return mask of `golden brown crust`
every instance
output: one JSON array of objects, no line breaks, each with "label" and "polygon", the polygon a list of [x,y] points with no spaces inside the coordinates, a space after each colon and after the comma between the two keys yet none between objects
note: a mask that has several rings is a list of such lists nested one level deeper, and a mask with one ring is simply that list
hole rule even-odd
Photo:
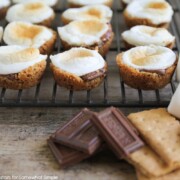
[{"label": "golden brown crust", "polygon": [[[123,40],[125,47],[125,49],[130,49],[136,47],[137,47],[137,46],[129,44],[129,43],[124,40]],[[175,41],[172,42],[165,46],[166,47],[170,49],[174,49],[173,48],[175,44]]]},{"label": "golden brown crust", "polygon": [[6,15],[7,11],[9,7],[4,7],[0,9],[0,20],[4,19]]},{"label": "golden brown crust", "polygon": [[16,74],[4,75],[0,75],[0,87],[6,88],[9,89],[14,89],[16,90],[29,88],[34,86],[38,84],[40,81],[44,73],[46,66],[46,60],[42,60],[42,61],[26,69],[21,72]]},{"label": "golden brown crust", "polygon": [[53,21],[55,17],[55,15],[54,13],[51,17],[39,23],[37,23],[37,25],[48,26],[46,27],[51,27]]},{"label": "golden brown crust", "polygon": [[[68,89],[80,91],[78,90],[89,90],[94,88],[98,86],[102,83],[104,78],[106,75],[106,73],[103,75],[99,77],[89,81],[83,81],[83,79],[78,76],[75,75],[64,71],[58,68],[51,63],[50,66],[53,73],[54,78],[56,82],[59,86],[66,87]],[[107,70],[107,63],[105,66],[106,72]]]},{"label": "golden brown crust", "polygon": [[[84,7],[81,5],[73,3],[69,3],[69,7],[71,8],[75,8]],[[112,8],[113,2],[112,0],[106,3],[102,3],[105,5],[111,8]]]},{"label": "golden brown crust", "polygon": [[57,38],[57,33],[55,31],[51,30],[53,34],[53,36],[50,40],[45,43],[39,48],[40,54],[45,54],[50,55],[53,51]]},{"label": "golden brown crust", "polygon": [[[88,49],[94,50],[98,50],[99,53],[103,56],[105,56],[108,52],[111,45],[114,37],[114,33],[112,31],[110,37],[106,42],[104,42],[100,45],[98,47],[97,43],[96,45],[88,46],[81,46],[81,47],[84,47]],[[74,47],[80,47],[80,46],[75,46],[70,45],[66,42],[61,39],[61,43],[62,43],[64,49],[67,50],[68,50]]]},{"label": "golden brown crust", "polygon": [[165,22],[166,23],[162,23],[157,25],[158,24],[154,24],[148,19],[142,18],[132,17],[128,14],[126,10],[125,10],[123,14],[124,14],[124,16],[126,23],[128,27],[132,27],[138,25],[146,25],[154,27],[168,28],[169,27],[169,23]]},{"label": "golden brown crust", "polygon": [[162,88],[168,84],[170,82],[176,67],[177,63],[177,61],[170,67],[166,69],[165,74],[160,74],[149,72],[141,72],[124,64],[122,61],[122,57],[123,53],[121,53],[117,56],[116,60],[118,67],[119,65],[120,71],[120,75],[124,82],[128,85],[136,89],[149,90],[153,90]]}]

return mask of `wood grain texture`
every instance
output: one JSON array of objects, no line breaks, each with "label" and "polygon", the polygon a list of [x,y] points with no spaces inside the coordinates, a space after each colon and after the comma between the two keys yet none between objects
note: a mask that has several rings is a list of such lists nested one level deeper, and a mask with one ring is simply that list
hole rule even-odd
[{"label": "wood grain texture", "polygon": [[[13,175],[19,176],[26,175],[32,176],[37,175],[54,175],[58,176],[58,179],[71,180],[71,179],[76,180],[93,179],[102,180],[106,179],[109,180],[136,180],[134,169],[130,165],[123,161],[119,161],[112,153],[111,151],[102,152],[94,157],[79,164],[69,168],[65,170],[60,169],[56,161],[48,147],[46,141],[50,134],[54,132],[58,127],[63,125],[63,124],[81,109],[75,108],[74,109],[56,108],[0,108],[0,170],[0,176],[4,175],[8,176]],[[126,113],[139,111],[138,109],[128,110],[123,109]],[[97,111],[101,109],[95,109]]]}]

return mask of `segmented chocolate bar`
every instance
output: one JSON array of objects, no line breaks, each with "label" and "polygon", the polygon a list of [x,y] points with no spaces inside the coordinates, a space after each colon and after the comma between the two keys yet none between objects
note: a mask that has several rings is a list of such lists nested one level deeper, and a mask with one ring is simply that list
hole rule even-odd
[{"label": "segmented chocolate bar", "polygon": [[91,111],[87,109],[84,109],[74,117],[64,126],[56,131],[55,136],[55,141],[62,144],[80,151],[82,151],[90,155],[94,153],[101,145],[103,141],[100,137],[98,132],[95,128],[90,120],[92,113]]},{"label": "segmented chocolate bar", "polygon": [[81,152],[64,146],[56,143],[54,142],[52,137],[50,137],[47,141],[50,148],[55,157],[62,168],[65,168],[73,165],[76,164],[89,157],[89,155]]},{"label": "segmented chocolate bar", "polygon": [[90,73],[83,76],[80,77],[85,81],[90,81],[99,77],[107,75],[106,74],[106,70],[107,69],[104,68],[100,69],[96,71]]},{"label": "segmented chocolate bar", "polygon": [[122,112],[115,108],[109,108],[99,113],[95,113],[93,116],[92,121],[93,123],[97,128],[99,132],[102,137],[119,158],[126,156],[144,146],[143,142],[138,135],[134,130],[127,119]]}]

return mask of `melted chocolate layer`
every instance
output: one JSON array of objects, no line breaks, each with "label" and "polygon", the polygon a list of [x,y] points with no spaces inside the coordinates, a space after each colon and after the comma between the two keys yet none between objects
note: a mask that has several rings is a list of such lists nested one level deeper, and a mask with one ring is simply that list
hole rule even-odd
[{"label": "melted chocolate layer", "polygon": [[105,67],[103,68],[98,70],[87,74],[80,77],[85,81],[90,81],[99,77],[107,75],[106,74],[106,68]]},{"label": "melted chocolate layer", "polygon": [[162,75],[164,75],[166,71],[166,69],[162,69],[152,70],[141,69],[143,70],[140,70],[140,72],[145,72],[154,73]]}]

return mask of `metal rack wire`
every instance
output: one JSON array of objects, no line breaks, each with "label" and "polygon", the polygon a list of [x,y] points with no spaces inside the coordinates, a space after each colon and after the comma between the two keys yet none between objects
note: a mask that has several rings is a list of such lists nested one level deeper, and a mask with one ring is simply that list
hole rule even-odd
[{"label": "metal rack wire", "polygon": [[[105,79],[103,84],[97,88],[90,91],[70,91],[61,87],[57,86],[50,71],[49,66],[47,68],[44,76],[41,82],[35,87],[29,89],[16,91],[2,88],[0,88],[0,107],[85,107],[83,106],[90,107],[117,106],[122,107],[164,107],[168,105],[172,95],[176,88],[177,84],[173,78],[172,82],[164,88],[160,90],[151,91],[147,91],[137,90],[129,87],[124,84],[119,75],[119,71],[116,65],[115,60],[116,55],[120,52],[124,50],[124,46],[121,37],[122,32],[127,29],[122,15],[123,11],[120,4],[119,0],[115,0],[113,11],[114,13],[112,23],[113,29],[115,33],[115,37],[113,43],[109,52],[105,58],[108,64],[109,70],[108,75]],[[180,48],[180,4],[177,0],[169,0],[173,7],[175,12],[172,23],[171,22],[170,30],[176,37],[176,46],[174,49],[175,52],[179,52]],[[60,19],[61,14],[67,7],[66,1],[61,1],[61,4],[58,5],[55,11],[56,13],[56,19],[54,22],[53,27],[55,30],[58,26],[62,26]],[[63,51],[59,39],[54,50],[54,54]],[[0,22],[0,25],[6,24],[4,22]]]}]

